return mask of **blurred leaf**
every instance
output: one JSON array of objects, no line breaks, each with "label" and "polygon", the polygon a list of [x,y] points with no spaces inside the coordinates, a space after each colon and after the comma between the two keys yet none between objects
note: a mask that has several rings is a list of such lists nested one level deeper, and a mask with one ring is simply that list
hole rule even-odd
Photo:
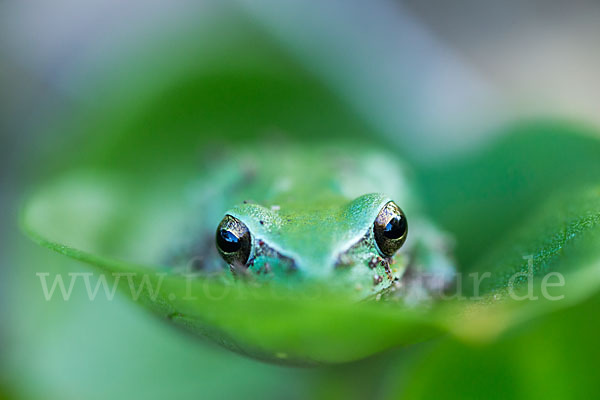
[{"label": "blurred leaf", "polygon": [[415,399],[479,399],[483,396],[487,399],[546,399],[589,398],[600,390],[597,372],[594,367],[600,356],[597,339],[600,334],[600,325],[594,317],[600,305],[600,296],[597,294],[577,307],[568,309],[525,324],[519,329],[504,336],[496,343],[484,347],[449,339],[433,345],[411,369],[409,375],[395,389],[391,389],[389,398],[405,397]]},{"label": "blurred leaf", "polygon": [[[44,169],[33,167],[31,174],[37,179],[51,177],[53,173],[79,167],[108,169],[123,172],[129,171],[150,179],[166,165],[179,168],[180,173],[192,174],[203,156],[202,149],[207,143],[222,142],[238,145],[261,138],[276,140],[282,137],[308,141],[323,137],[345,139],[361,136],[376,140],[376,132],[342,100],[294,59],[270,36],[242,17],[229,17],[228,21],[216,21],[209,38],[200,26],[190,32],[182,31],[170,32],[175,36],[132,49],[114,60],[105,60],[99,71],[95,65],[81,72],[82,78],[74,84],[79,101],[59,110],[50,121],[45,122],[44,131],[51,141],[40,143]],[[65,147],[80,149],[76,152],[64,152]]]},{"label": "blurred leaf", "polygon": [[[458,335],[477,340],[493,337],[510,327],[551,312],[578,304],[598,292],[600,283],[600,187],[596,186],[569,193],[558,194],[549,200],[519,226],[513,228],[469,273],[462,276],[463,293],[472,296],[480,293],[481,299],[465,306],[463,323],[455,324],[452,328]],[[473,283],[475,279],[481,283],[476,290]]]},{"label": "blurred leaf", "polygon": [[580,124],[550,120],[522,122],[504,128],[497,143],[452,160],[447,160],[437,165],[419,169],[419,175],[425,201],[432,216],[457,237],[457,257],[462,268],[468,270],[492,247],[506,236],[510,236],[514,228],[521,225],[542,204],[556,193],[569,193],[583,186],[600,182],[600,143],[596,130]]}]

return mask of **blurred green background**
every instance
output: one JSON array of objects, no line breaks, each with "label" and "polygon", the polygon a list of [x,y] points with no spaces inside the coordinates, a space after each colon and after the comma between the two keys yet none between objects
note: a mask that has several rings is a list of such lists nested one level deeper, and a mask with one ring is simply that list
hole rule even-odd
[{"label": "blurred green background", "polygon": [[566,7],[554,2],[487,4],[463,1],[449,5],[442,2],[307,2],[283,5],[276,1],[189,2],[167,5],[161,2],[26,3],[7,1],[0,4],[1,251],[0,292],[0,398],[73,399],[194,397],[207,398],[405,397],[410,398],[571,398],[597,395],[598,324],[594,319],[600,297],[594,292],[575,306],[530,321],[491,343],[475,344],[445,337],[340,366],[313,368],[280,367],[245,358],[167,326],[124,298],[91,301],[77,290],[70,301],[44,300],[35,272],[81,271],[81,264],[33,244],[17,229],[18,215],[26,199],[50,179],[80,168],[136,177],[140,186],[189,179],[196,169],[208,144],[227,141],[240,145],[254,140],[285,135],[302,141],[366,139],[393,149],[412,165],[429,213],[456,237],[458,264],[467,271],[480,269],[507,253],[500,240],[525,221],[553,194],[570,193],[599,182],[600,149],[597,130],[599,100],[595,73],[600,65],[593,43],[599,32],[600,7],[592,2],[577,2]]}]

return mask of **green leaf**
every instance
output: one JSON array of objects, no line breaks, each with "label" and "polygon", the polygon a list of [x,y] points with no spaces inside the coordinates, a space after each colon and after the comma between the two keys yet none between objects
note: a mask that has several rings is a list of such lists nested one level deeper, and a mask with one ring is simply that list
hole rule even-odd
[{"label": "green leaf", "polygon": [[[600,287],[600,192],[600,187],[595,186],[569,193],[559,194],[549,200],[532,216],[515,228],[483,257],[481,261],[473,266],[470,272],[462,277],[463,292],[471,297],[479,294],[481,299],[466,306],[463,323],[452,325],[456,334],[474,340],[493,338],[513,326],[551,312],[573,306],[595,295]],[[475,276],[480,285],[474,290]]]},{"label": "green leaf", "polygon": [[432,216],[457,237],[457,257],[462,268],[468,270],[489,250],[537,211],[538,207],[556,194],[573,192],[582,187],[600,182],[600,143],[597,129],[582,124],[553,120],[522,121],[501,129],[495,143],[460,156],[418,169],[424,199]]},{"label": "green leaf", "polygon": [[402,387],[392,380],[393,387],[389,389],[389,398],[403,397],[417,399],[481,399],[483,394],[486,399],[547,399],[586,398],[600,390],[596,371],[593,367],[600,356],[597,342],[600,326],[595,316],[600,305],[600,297],[597,293],[577,307],[566,309],[524,325],[513,334],[502,336],[497,342],[484,346],[449,339],[438,342],[427,349],[425,355],[411,365]]},{"label": "green leaf", "polygon": [[[275,287],[254,287],[250,285],[229,283],[206,277],[187,278],[169,273],[164,267],[119,260],[101,255],[102,251],[123,255],[141,254],[155,246],[152,238],[168,229],[165,225],[143,223],[150,216],[158,221],[158,208],[140,204],[135,199],[145,198],[148,203],[160,203],[160,213],[171,216],[169,208],[178,208],[177,204],[165,205],[163,201],[150,200],[151,194],[139,195],[128,185],[97,174],[78,173],[55,182],[32,199],[24,211],[23,225],[28,234],[38,243],[55,251],[93,266],[111,282],[117,281],[121,292],[165,319],[203,337],[209,337],[228,348],[258,358],[282,363],[311,364],[351,361],[393,347],[429,338],[439,330],[427,311],[385,307],[371,303],[353,303],[327,292],[326,288],[305,288],[301,291]],[[148,212],[130,214],[128,205],[132,202]],[[133,230],[136,219],[140,226]],[[118,230],[123,225],[125,234]]]},{"label": "green leaf", "polygon": [[[230,349],[258,358],[278,362],[300,364],[334,363],[355,360],[394,347],[410,344],[447,331],[467,341],[486,341],[495,338],[507,329],[532,318],[578,302],[596,291],[600,282],[596,260],[600,259],[596,247],[600,217],[600,191],[595,187],[553,198],[519,229],[515,229],[488,257],[477,270],[481,272],[490,271],[494,277],[488,285],[482,285],[483,299],[451,300],[430,309],[422,308],[406,309],[394,304],[352,303],[322,288],[301,288],[255,287],[241,283],[234,284],[207,277],[188,278],[172,274],[156,262],[164,251],[165,237],[188,217],[177,193],[183,189],[165,190],[158,179],[157,187],[135,185],[134,179],[95,172],[80,172],[65,176],[39,191],[28,204],[23,214],[23,225],[30,236],[42,245],[60,253],[94,266],[110,280],[118,280],[120,291],[167,320],[202,336],[209,337]],[[534,255],[536,288],[543,273],[558,271],[564,274],[568,284],[554,292],[553,296],[564,295],[568,301],[514,301],[508,296],[506,284],[510,276],[527,268],[522,258],[523,252]],[[317,297],[312,290],[319,290]]]}]

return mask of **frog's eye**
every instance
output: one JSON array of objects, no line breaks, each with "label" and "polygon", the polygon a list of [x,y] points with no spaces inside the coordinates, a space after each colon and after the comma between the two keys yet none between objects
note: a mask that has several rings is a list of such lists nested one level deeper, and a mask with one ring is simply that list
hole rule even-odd
[{"label": "frog's eye", "polygon": [[408,228],[406,217],[401,209],[391,200],[382,208],[374,223],[374,235],[376,243],[381,253],[387,257],[391,257],[397,250],[401,248],[407,238]]},{"label": "frog's eye", "polygon": [[220,223],[216,232],[216,244],[220,254],[227,263],[232,264],[245,265],[250,255],[251,249],[251,235],[246,225],[236,218],[227,214]]}]

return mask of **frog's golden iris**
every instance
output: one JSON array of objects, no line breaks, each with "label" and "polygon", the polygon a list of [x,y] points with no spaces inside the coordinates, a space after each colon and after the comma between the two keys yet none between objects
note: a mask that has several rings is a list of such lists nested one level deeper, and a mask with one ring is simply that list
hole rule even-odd
[{"label": "frog's golden iris", "polygon": [[216,239],[217,247],[221,255],[228,264],[233,265],[246,265],[251,252],[251,236],[249,231],[245,224],[230,215],[226,215],[218,226],[216,234]]},{"label": "frog's golden iris", "polygon": [[406,240],[408,231],[408,226],[406,217],[401,209],[392,201],[389,201],[380,212],[375,221],[373,229],[376,243],[379,250],[384,257],[391,257],[394,253],[400,249]]}]

